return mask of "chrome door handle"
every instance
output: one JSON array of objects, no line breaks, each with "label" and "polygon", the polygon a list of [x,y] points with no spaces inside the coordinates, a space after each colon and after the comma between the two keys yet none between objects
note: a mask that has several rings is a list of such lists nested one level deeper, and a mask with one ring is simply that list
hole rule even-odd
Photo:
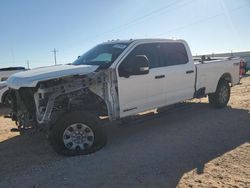
[{"label": "chrome door handle", "polygon": [[186,71],[186,74],[189,74],[194,73],[194,70],[190,70]]},{"label": "chrome door handle", "polygon": [[155,79],[160,79],[165,77],[165,75],[159,75],[155,76]]}]

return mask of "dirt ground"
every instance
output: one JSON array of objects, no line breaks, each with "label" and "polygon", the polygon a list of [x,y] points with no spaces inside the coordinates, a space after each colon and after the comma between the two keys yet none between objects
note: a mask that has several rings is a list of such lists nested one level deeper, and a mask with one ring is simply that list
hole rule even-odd
[{"label": "dirt ground", "polygon": [[223,109],[213,109],[207,103],[207,99],[188,101],[181,108],[167,110],[159,114],[147,116],[124,125],[111,125],[107,127],[108,143],[106,147],[96,153],[86,156],[70,157],[63,157],[56,154],[50,147],[44,134],[29,134],[21,136],[17,133],[10,132],[10,128],[16,127],[9,119],[4,119],[3,115],[9,110],[0,106],[0,187],[236,187],[250,188],[250,72],[241,80],[241,84],[233,88],[231,97],[228,107]]}]

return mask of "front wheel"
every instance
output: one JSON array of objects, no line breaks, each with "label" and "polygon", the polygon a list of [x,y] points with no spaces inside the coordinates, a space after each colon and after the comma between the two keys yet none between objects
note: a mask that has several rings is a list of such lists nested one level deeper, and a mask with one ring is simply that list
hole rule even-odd
[{"label": "front wheel", "polygon": [[76,112],[71,112],[63,117],[62,119],[58,120],[51,130],[49,135],[49,139],[52,146],[57,153],[68,156],[83,155],[89,154],[94,152],[102,148],[106,143],[106,136],[104,132],[104,128],[101,126],[100,121],[97,117],[93,115],[83,111]]},{"label": "front wheel", "polygon": [[209,99],[209,102],[213,107],[220,108],[226,107],[230,98],[230,87],[229,82],[223,79],[219,81],[217,88],[215,93],[211,94],[208,95]]}]

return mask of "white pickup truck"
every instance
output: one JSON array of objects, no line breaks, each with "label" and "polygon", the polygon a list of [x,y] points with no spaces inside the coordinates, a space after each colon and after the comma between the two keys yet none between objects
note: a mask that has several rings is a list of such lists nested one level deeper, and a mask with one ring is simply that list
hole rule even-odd
[{"label": "white pickup truck", "polygon": [[32,128],[46,128],[49,132],[49,140],[56,152],[65,155],[79,155],[92,153],[103,147],[107,143],[103,124],[99,117],[106,116],[112,121],[134,115],[147,110],[159,108],[194,98],[209,97],[209,103],[216,108],[226,107],[230,97],[230,88],[240,82],[239,71],[240,58],[210,61],[194,62],[188,44],[182,40],[152,39],[139,39],[141,40],[115,41],[103,43],[95,47],[77,59],[71,64],[41,68],[15,74],[7,80],[8,87],[11,88],[12,110],[11,117],[17,124],[20,131]]}]

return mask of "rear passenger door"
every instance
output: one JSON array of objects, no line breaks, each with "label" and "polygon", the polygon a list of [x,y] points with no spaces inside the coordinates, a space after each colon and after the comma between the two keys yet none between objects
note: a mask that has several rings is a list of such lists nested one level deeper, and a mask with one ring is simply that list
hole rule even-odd
[{"label": "rear passenger door", "polygon": [[164,84],[166,89],[165,92],[166,96],[165,96],[167,104],[173,104],[188,99],[193,98],[194,93],[195,73],[195,67],[193,61],[189,61],[188,55],[185,47],[183,43],[177,42],[169,42],[167,43],[162,43],[158,46],[160,57],[161,66],[164,67],[166,79]]}]

